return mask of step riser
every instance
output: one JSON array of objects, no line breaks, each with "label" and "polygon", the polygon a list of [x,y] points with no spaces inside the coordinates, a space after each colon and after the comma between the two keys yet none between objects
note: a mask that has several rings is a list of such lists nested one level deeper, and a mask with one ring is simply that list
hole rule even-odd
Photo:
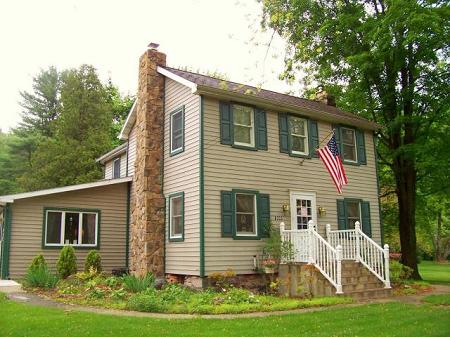
[{"label": "step riser", "polygon": [[392,289],[375,289],[377,290],[372,290],[358,291],[345,293],[345,290],[344,292],[344,296],[349,296],[357,300],[362,300],[373,299],[390,297],[392,292]]}]

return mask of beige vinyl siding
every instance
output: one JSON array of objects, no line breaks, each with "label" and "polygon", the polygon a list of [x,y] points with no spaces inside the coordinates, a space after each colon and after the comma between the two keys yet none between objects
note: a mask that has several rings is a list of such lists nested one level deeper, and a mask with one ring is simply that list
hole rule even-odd
[{"label": "beige vinyl siding", "polygon": [[132,176],[134,173],[134,167],[136,156],[136,131],[135,126],[134,124],[129,134],[128,143],[128,176]]},{"label": "beige vinyl siding", "polygon": [[[50,268],[54,270],[60,249],[42,248],[43,215],[44,207],[71,208],[80,208],[99,209],[101,213],[99,229],[99,240],[103,269],[109,273],[113,268],[126,267],[125,255],[126,238],[127,183],[118,184],[56,194],[17,200],[12,205],[12,214],[10,260],[10,277],[16,279],[23,276],[33,257],[39,254],[43,254]],[[86,255],[89,249],[76,249],[76,253],[79,271],[83,269]]]},{"label": "beige vinyl siding", "polygon": [[[105,163],[105,179],[112,179],[113,177],[113,164],[114,160],[118,157],[113,157],[115,158]],[[126,172],[127,158],[126,153],[124,153],[120,155],[120,178],[122,178],[126,176]]]},{"label": "beige vinyl siding", "polygon": [[[326,216],[318,218],[318,226],[320,234],[325,235],[325,224],[330,223],[333,228],[337,228],[336,199],[341,198],[360,198],[370,202],[372,237],[380,243],[380,229],[373,141],[372,134],[366,131],[365,136],[367,165],[357,166],[345,165],[349,183],[344,189],[344,196],[339,196],[328,172],[319,158],[307,159],[295,158],[279,152],[278,114],[271,112],[267,112],[268,136],[268,151],[248,151],[220,144],[219,113],[219,101],[211,98],[205,98],[204,125],[205,141],[204,159],[205,181],[205,255],[206,273],[225,270],[230,267],[238,273],[252,273],[254,255],[260,254],[263,241],[257,240],[234,240],[230,238],[221,238],[221,216],[220,191],[236,188],[257,190],[270,195],[271,218],[285,215],[285,223],[290,227],[290,211],[283,215],[282,204],[290,204],[290,190],[301,192],[316,192],[316,207],[323,206],[326,210]],[[331,127],[330,123],[318,122],[320,140],[330,133]]]},{"label": "beige vinyl siding", "polygon": [[[168,212],[166,212],[166,273],[193,275],[199,275],[199,150],[199,107],[200,97],[191,93],[190,89],[170,79],[166,79],[165,92],[164,171],[164,194],[166,198],[166,207],[168,211],[168,198],[171,193],[184,192],[184,242],[170,242],[168,232],[169,223]],[[184,151],[173,156],[169,155],[170,145],[170,113],[183,105],[185,106],[184,135]]]}]

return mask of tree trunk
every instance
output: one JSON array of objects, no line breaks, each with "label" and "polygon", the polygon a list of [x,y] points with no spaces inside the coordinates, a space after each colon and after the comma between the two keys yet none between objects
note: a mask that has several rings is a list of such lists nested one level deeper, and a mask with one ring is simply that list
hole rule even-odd
[{"label": "tree trunk", "polygon": [[413,269],[412,279],[421,279],[418,270],[417,259],[416,234],[415,227],[416,221],[415,217],[416,203],[416,172],[414,162],[410,159],[405,159],[403,154],[401,154],[394,159],[394,173],[396,177],[397,193],[399,212],[399,229],[402,259],[401,263]]},{"label": "tree trunk", "polygon": [[441,256],[441,240],[442,220],[442,211],[440,210],[438,210],[437,223],[437,227],[435,245],[435,260],[438,261],[440,260]]}]

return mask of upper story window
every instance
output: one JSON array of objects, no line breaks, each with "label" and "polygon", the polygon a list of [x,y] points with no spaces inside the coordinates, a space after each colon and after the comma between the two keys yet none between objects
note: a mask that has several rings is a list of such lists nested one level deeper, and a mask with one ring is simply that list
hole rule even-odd
[{"label": "upper story window", "polygon": [[291,148],[292,153],[296,154],[307,155],[309,154],[308,141],[308,129],[307,120],[302,118],[296,117],[290,117],[290,133],[292,145]]},{"label": "upper story window", "polygon": [[267,125],[266,112],[260,109],[254,107],[238,104],[232,104],[228,102],[219,102],[220,122],[220,140],[221,144],[230,145],[234,147],[249,150],[268,150],[267,139]]},{"label": "upper story window", "polygon": [[344,163],[355,165],[367,165],[365,146],[365,135],[364,131],[352,127],[346,126],[334,125],[335,134],[337,143],[341,157]]},{"label": "upper story window", "polygon": [[353,162],[357,162],[357,154],[356,139],[355,130],[353,129],[343,127],[342,129],[341,127],[342,141],[342,150],[343,160],[346,161]]},{"label": "upper story window", "polygon": [[65,210],[51,209],[46,209],[44,213],[45,233],[44,245],[47,247],[68,245],[72,245],[78,247],[96,247],[98,240],[99,211],[83,210],[77,211],[69,209]]},{"label": "upper story window", "polygon": [[233,113],[234,144],[236,145],[254,147],[255,143],[254,118],[254,109],[251,107],[233,104],[235,105],[232,105]]},{"label": "upper story window", "polygon": [[184,238],[184,193],[177,193],[169,196],[169,239],[172,241],[182,241]]},{"label": "upper story window", "polygon": [[120,178],[121,162],[120,156],[119,158],[114,159],[113,164],[112,173],[113,179]]},{"label": "upper story window", "polygon": [[256,216],[257,218],[256,209],[256,194],[235,193],[236,209],[236,236],[257,236]]},{"label": "upper story window", "polygon": [[287,153],[291,156],[298,157],[317,157],[316,151],[319,143],[318,126],[316,121],[298,116],[285,113],[278,113],[280,152]]},{"label": "upper story window", "polygon": [[184,148],[184,105],[174,111],[170,115],[170,155],[174,155],[178,153],[183,152]]}]

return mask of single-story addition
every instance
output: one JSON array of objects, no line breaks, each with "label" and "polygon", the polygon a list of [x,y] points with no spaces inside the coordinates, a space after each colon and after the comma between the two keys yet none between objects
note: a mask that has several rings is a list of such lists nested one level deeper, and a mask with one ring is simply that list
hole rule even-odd
[{"label": "single-story addition", "polygon": [[[149,49],[141,57],[139,63],[139,84],[137,98],[120,133],[123,144],[97,159],[104,167],[104,179],[93,183],[0,197],[0,204],[4,216],[1,265],[1,278],[21,278],[33,256],[41,252],[52,264],[59,248],[66,244],[74,245],[80,263],[88,249],[96,248],[100,251],[105,269],[128,268],[131,273],[140,275],[150,272],[161,278],[168,276],[200,288],[208,274],[233,269],[241,278],[254,277],[269,223],[282,227],[283,239],[294,242],[296,251],[293,263],[313,263],[326,280],[339,292],[345,291],[345,268],[341,271],[343,259],[351,260],[369,271],[380,285],[389,286],[384,261],[380,220],[374,137],[378,125],[361,117],[338,109],[331,97],[324,95],[321,101],[314,101],[223,80],[166,66],[166,55],[155,49]],[[334,130],[349,182],[342,195],[338,194],[325,167],[316,153],[319,142]]]}]

